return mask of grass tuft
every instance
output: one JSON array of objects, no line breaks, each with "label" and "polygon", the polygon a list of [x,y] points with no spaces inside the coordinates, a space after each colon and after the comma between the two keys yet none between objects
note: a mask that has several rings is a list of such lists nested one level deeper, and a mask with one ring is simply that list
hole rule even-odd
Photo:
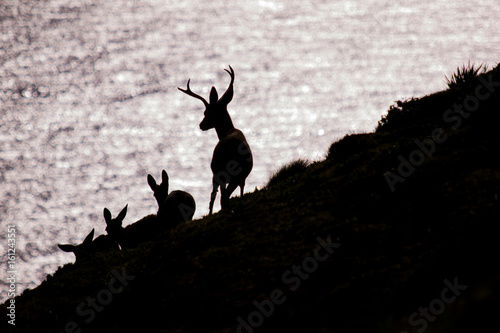
[{"label": "grass tuft", "polygon": [[488,66],[482,63],[477,66],[469,61],[466,67],[465,63],[462,67],[457,67],[457,71],[449,76],[451,77],[445,76],[447,86],[451,89],[459,88],[472,82],[478,75],[486,72],[488,67]]},{"label": "grass tuft", "polygon": [[291,162],[287,164],[282,167],[272,175],[267,184],[267,187],[273,186],[286,180],[291,177],[299,175],[304,173],[309,165],[309,161],[305,159],[298,159],[298,160]]}]

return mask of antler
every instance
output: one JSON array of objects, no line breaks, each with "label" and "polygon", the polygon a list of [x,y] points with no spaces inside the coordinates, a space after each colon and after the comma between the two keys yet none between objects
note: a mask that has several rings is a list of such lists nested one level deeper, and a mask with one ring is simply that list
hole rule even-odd
[{"label": "antler", "polygon": [[231,77],[231,80],[229,85],[226,91],[222,97],[221,96],[220,101],[223,101],[223,103],[227,104],[232,100],[233,94],[233,85],[235,76],[234,71],[230,65],[227,66],[229,66],[229,70],[227,69],[223,69],[227,72],[228,72]]},{"label": "antler", "polygon": [[196,94],[192,92],[189,85],[190,83],[190,78],[187,83],[187,89],[181,89],[179,86],[178,89],[188,95],[198,99],[202,101],[207,109],[209,105],[209,104],[204,98],[199,95]]},{"label": "antler", "polygon": [[234,82],[234,78],[235,76],[234,71],[230,65],[228,65],[229,69],[230,70],[226,69],[223,69],[227,72],[228,72],[231,77],[231,81],[229,85],[230,86],[232,86]]}]

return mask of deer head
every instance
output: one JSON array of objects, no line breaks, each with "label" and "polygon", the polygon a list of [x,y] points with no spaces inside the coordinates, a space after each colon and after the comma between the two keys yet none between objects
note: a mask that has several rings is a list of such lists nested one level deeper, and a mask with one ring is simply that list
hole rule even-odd
[{"label": "deer head", "polygon": [[90,254],[90,247],[93,240],[94,234],[94,229],[92,229],[92,230],[86,237],[82,243],[78,245],[64,244],[58,244],[58,246],[62,251],[67,252],[72,252],[75,254],[76,260],[75,262],[80,262],[82,259]]},{"label": "deer head", "polygon": [[207,130],[221,126],[233,128],[231,120],[227,111],[227,105],[232,101],[234,89],[233,91],[234,76],[235,78],[234,71],[229,65],[229,69],[224,70],[229,73],[231,80],[229,86],[220,99],[218,98],[218,94],[214,86],[212,87],[210,93],[209,102],[199,95],[192,92],[189,85],[190,83],[190,78],[187,83],[187,89],[177,88],[181,91],[189,95],[202,101],[205,105],[204,118],[199,125],[201,130]]},{"label": "deer head", "polygon": [[105,230],[112,239],[119,239],[123,232],[123,230],[122,223],[125,217],[127,212],[128,204],[127,204],[118,215],[116,218],[112,219],[112,216],[110,211],[106,208],[105,207],[103,213],[105,220],[107,226]]},{"label": "deer head", "polygon": [[148,175],[147,177],[148,183],[150,187],[153,192],[159,207],[165,202],[168,196],[169,184],[169,179],[167,174],[165,170],[162,170],[162,180],[161,184],[157,184],[153,176],[149,174]]}]

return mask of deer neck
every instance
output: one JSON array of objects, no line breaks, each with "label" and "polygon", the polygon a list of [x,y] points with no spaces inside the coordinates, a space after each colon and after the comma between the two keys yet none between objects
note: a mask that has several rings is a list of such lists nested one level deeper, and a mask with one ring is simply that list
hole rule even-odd
[{"label": "deer neck", "polygon": [[230,117],[227,111],[225,111],[218,120],[215,129],[217,133],[219,140],[221,140],[226,137],[229,132],[233,130],[234,130],[234,126]]}]

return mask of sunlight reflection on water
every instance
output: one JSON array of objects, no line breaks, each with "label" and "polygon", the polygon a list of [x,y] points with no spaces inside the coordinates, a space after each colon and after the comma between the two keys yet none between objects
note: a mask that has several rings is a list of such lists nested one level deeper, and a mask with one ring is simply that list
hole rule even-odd
[{"label": "sunlight reflection on water", "polygon": [[[272,173],[286,162],[298,158],[321,159],[330,144],[347,133],[373,130],[381,116],[395,100],[429,93],[444,88],[444,76],[469,59],[496,64],[499,52],[498,15],[493,3],[474,1],[465,4],[440,0],[429,3],[408,0],[404,6],[387,1],[272,1],[218,3],[189,0],[176,3],[161,1],[120,1],[82,0],[77,3],[64,0],[1,4],[0,94],[2,105],[0,111],[0,221],[2,226],[11,223],[18,225],[19,270],[22,274],[20,290],[37,284],[60,265],[73,260],[72,255],[58,251],[56,243],[80,243],[93,227],[98,235],[105,232],[102,211],[105,206],[115,213],[128,203],[127,224],[156,211],[156,203],[146,182],[148,172],[158,179],[163,168],[169,172],[171,190],[184,189],[193,194],[197,203],[196,218],[207,214],[211,185],[210,158],[217,139],[215,131],[203,132],[197,127],[203,116],[201,103],[178,92],[191,77],[191,89],[207,97],[212,84],[222,92],[228,85],[228,75],[223,70],[229,63],[236,70],[235,95],[229,109],[235,126],[243,130],[252,148],[255,164],[246,186],[247,192],[263,186]],[[6,233],[0,232],[0,249],[4,248]]]}]

